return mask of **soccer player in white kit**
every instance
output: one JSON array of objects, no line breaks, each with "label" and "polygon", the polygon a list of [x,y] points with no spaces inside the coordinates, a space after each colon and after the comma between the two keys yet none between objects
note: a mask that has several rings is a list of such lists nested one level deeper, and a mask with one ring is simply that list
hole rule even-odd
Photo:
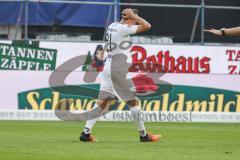
[{"label": "soccer player in white kit", "polygon": [[92,134],[91,136],[91,131],[94,125],[99,118],[102,112],[114,98],[115,96],[124,101],[129,105],[132,116],[133,116],[140,134],[140,142],[154,142],[160,140],[160,135],[154,135],[147,132],[145,128],[143,120],[139,117],[141,109],[139,104],[139,100],[137,99],[135,91],[133,90],[134,86],[132,79],[127,79],[126,75],[128,72],[128,67],[126,60],[126,56],[130,51],[124,48],[124,43],[130,42],[130,35],[147,31],[152,27],[147,21],[142,18],[138,16],[136,9],[126,9],[122,11],[122,18],[120,22],[115,22],[110,25],[107,30],[107,37],[106,35],[107,42],[106,47],[107,52],[107,57],[102,75],[98,100],[93,109],[99,113],[99,117],[91,119],[86,122],[84,129],[80,137],[80,141],[91,142],[96,141],[96,139]]}]

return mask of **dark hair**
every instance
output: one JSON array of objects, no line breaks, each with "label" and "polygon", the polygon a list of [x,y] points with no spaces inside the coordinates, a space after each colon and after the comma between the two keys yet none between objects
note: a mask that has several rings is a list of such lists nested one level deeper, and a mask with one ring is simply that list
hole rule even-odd
[{"label": "dark hair", "polygon": [[96,67],[100,67],[104,66],[104,60],[99,60],[97,57],[97,51],[104,51],[103,46],[101,45],[97,45],[96,49],[94,53],[94,59],[95,65]]},{"label": "dark hair", "polygon": [[96,49],[94,53],[94,60],[97,60],[97,55],[96,57],[97,51],[101,50],[100,51],[104,50],[103,49],[103,46],[101,45],[97,45]]}]

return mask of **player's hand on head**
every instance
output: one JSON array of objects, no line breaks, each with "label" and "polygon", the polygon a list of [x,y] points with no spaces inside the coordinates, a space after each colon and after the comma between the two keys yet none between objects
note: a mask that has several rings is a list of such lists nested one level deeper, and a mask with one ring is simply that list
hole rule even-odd
[{"label": "player's hand on head", "polygon": [[203,31],[216,35],[221,36],[222,34],[221,30],[213,29],[214,28],[210,29],[206,29]]},{"label": "player's hand on head", "polygon": [[128,8],[126,10],[125,8],[122,12],[122,17],[128,19],[134,19],[136,16],[134,13],[132,9]]}]

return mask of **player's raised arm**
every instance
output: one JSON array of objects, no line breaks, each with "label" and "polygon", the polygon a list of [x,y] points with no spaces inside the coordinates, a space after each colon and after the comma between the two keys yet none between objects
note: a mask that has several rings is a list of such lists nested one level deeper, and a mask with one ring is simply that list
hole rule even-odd
[{"label": "player's raised arm", "polygon": [[139,25],[136,33],[141,33],[147,31],[151,28],[151,24],[144,19],[140,17],[137,15],[136,15],[135,19],[138,23]]},{"label": "player's raised arm", "polygon": [[224,28],[219,30],[217,29],[209,29],[211,30],[205,29],[205,32],[207,32],[211,33],[215,35],[222,36],[240,36],[240,27],[233,27],[235,28],[230,28],[226,29]]},{"label": "player's raised arm", "polygon": [[135,13],[134,14],[134,10],[130,9],[125,9],[125,11],[124,9],[122,13],[123,17],[123,18],[128,19],[132,19],[136,22],[138,23],[138,27],[136,33],[141,33],[147,31],[151,28],[151,24],[144,19],[139,16]]}]

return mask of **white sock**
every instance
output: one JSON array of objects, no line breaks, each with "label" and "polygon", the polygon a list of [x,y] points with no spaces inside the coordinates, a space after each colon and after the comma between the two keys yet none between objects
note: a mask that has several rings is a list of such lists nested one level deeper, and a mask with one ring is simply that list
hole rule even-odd
[{"label": "white sock", "polygon": [[96,103],[92,109],[93,112],[89,112],[90,115],[88,116],[91,117],[93,116],[97,118],[89,118],[89,119],[86,123],[84,129],[83,133],[84,132],[86,134],[91,134],[91,131],[96,122],[99,120],[101,113],[102,110]]},{"label": "white sock", "polygon": [[144,125],[144,121],[143,121],[141,116],[140,118],[141,107],[139,106],[134,106],[136,107],[131,107],[130,110],[134,120],[136,123],[138,130],[140,134],[140,136],[145,137],[147,133]]}]

